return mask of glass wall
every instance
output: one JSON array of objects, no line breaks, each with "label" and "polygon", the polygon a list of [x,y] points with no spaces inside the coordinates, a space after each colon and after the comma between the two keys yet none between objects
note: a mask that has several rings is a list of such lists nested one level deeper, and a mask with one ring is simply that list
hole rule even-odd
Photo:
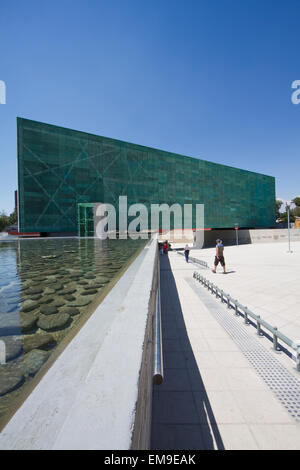
[{"label": "glass wall", "polygon": [[19,227],[21,232],[77,232],[77,203],[89,203],[100,202],[113,203],[118,210],[118,199],[120,195],[128,196],[128,205],[135,203],[144,203],[149,210],[151,203],[205,204],[205,227],[210,228],[232,228],[236,222],[241,227],[266,227],[273,226],[275,222],[275,181],[273,177],[133,144],[25,119],[18,118],[18,165],[19,187]]}]

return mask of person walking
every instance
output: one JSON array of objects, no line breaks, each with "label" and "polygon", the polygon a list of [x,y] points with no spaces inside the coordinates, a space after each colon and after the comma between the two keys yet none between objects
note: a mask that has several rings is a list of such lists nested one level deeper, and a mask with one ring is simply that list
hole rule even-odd
[{"label": "person walking", "polygon": [[220,263],[223,268],[223,274],[226,274],[226,269],[224,255],[224,246],[222,242],[222,240],[218,239],[216,241],[216,251],[214,263],[214,268],[211,272],[216,273],[216,269],[219,263],[220,261]]},{"label": "person walking", "polygon": [[184,249],[184,253],[187,264],[188,263],[189,253],[190,250],[188,245],[186,244]]}]

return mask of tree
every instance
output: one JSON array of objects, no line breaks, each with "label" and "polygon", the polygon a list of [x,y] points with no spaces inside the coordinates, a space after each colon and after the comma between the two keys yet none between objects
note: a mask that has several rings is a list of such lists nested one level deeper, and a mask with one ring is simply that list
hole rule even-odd
[{"label": "tree", "polygon": [[276,219],[277,219],[281,218],[280,209],[283,204],[283,201],[278,199],[276,199]]},{"label": "tree", "polygon": [[[282,222],[287,223],[288,221],[288,216],[287,211],[285,212],[280,214],[280,218]],[[295,221],[295,217],[293,213],[294,212],[290,210],[290,223],[293,223]]]},{"label": "tree", "polygon": [[10,214],[9,219],[9,225],[13,225],[17,224],[17,213],[15,208],[14,211]]},{"label": "tree", "polygon": [[5,212],[5,211],[2,210],[0,213],[0,231],[3,231],[9,224],[9,218]]},{"label": "tree", "polygon": [[300,196],[298,196],[296,197],[291,201],[298,207],[300,207]]},{"label": "tree", "polygon": [[15,209],[9,216],[8,216],[4,210],[3,210],[1,211],[0,212],[0,232],[4,230],[8,226],[17,224],[17,214]]},{"label": "tree", "polygon": [[293,215],[297,217],[300,217],[300,206],[296,206],[296,207],[293,211]]}]

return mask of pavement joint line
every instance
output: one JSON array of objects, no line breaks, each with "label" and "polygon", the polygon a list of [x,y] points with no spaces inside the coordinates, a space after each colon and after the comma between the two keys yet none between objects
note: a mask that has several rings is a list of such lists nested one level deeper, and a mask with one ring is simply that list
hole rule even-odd
[{"label": "pavement joint line", "polygon": [[226,331],[256,371],[289,414],[295,419],[297,423],[300,423],[300,381],[295,377],[268,351],[260,344],[259,339],[251,336],[247,330],[247,326],[239,321],[237,317],[228,315],[228,310],[225,304],[220,306],[219,302],[197,284],[194,278],[185,278],[186,281],[194,291],[200,298],[211,314]]}]

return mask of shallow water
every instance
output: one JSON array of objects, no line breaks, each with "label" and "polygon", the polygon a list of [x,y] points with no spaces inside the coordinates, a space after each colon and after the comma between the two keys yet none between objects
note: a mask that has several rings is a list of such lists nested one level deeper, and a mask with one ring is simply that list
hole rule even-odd
[{"label": "shallow water", "polygon": [[131,257],[145,244],[145,240],[111,240],[101,241],[97,239],[60,239],[51,239],[0,241],[0,342],[5,343],[6,363],[0,365],[0,422],[20,398],[24,385],[32,380],[42,366],[47,362],[57,346],[78,323],[83,321],[84,315],[88,314],[94,304],[104,291],[108,290],[111,283],[122,269],[127,266]]}]

